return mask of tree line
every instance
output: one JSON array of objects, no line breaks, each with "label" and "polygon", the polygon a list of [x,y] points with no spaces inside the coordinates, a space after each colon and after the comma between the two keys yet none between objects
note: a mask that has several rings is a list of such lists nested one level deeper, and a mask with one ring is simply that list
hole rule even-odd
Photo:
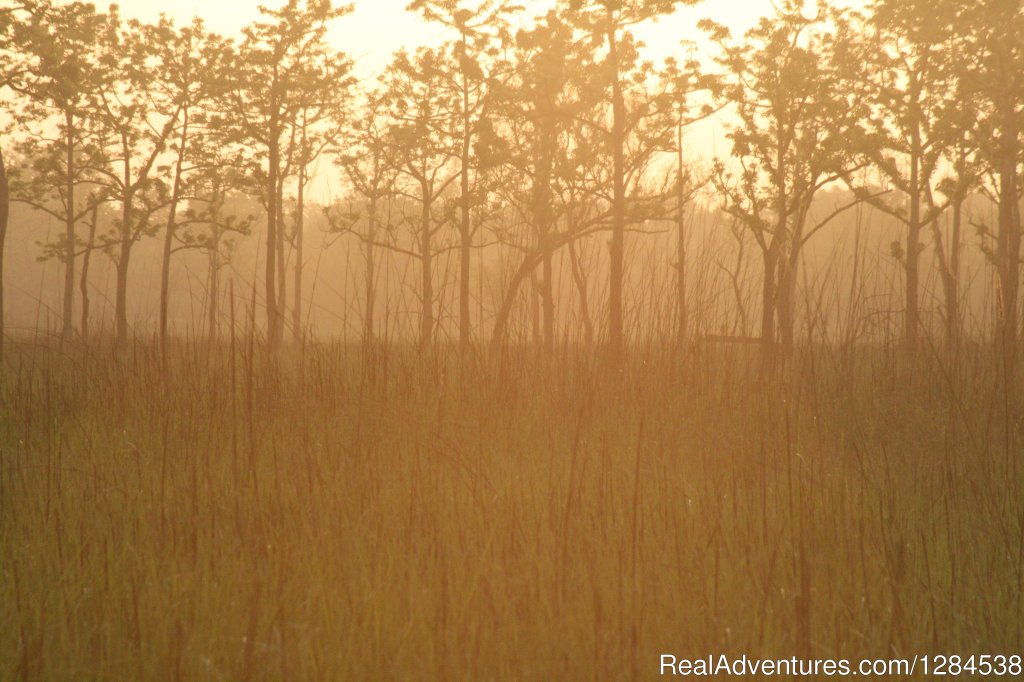
[{"label": "tree line", "polygon": [[[116,265],[115,336],[121,344],[129,338],[128,304],[133,249],[143,238],[162,240],[159,337],[167,340],[171,262],[182,249],[202,250],[209,257],[209,315],[216,316],[218,278],[228,238],[261,238],[259,297],[269,347],[306,334],[302,310],[305,218],[315,210],[339,238],[357,240],[363,261],[363,337],[375,340],[377,275],[384,258],[405,258],[415,269],[419,347],[428,348],[438,339],[438,265],[447,254],[456,255],[458,349],[467,354],[480,341],[501,350],[518,293],[528,282],[538,291],[541,346],[550,353],[557,343],[554,256],[568,252],[579,297],[587,304],[576,246],[588,234],[607,237],[607,298],[599,334],[611,358],[622,359],[629,339],[623,281],[628,277],[627,232],[641,237],[655,223],[675,231],[676,342],[690,339],[686,230],[702,195],[760,255],[760,346],[764,363],[786,357],[794,347],[801,256],[810,239],[849,210],[867,206],[893,219],[892,254],[902,268],[903,344],[912,356],[922,345],[921,261],[929,243],[941,281],[944,345],[955,354],[963,331],[961,262],[972,230],[994,274],[997,308],[993,336],[1011,373],[1020,341],[1021,135],[1024,106],[1024,8],[1014,0],[873,0],[858,10],[819,1],[783,0],[740,37],[713,20],[701,20],[672,56],[652,62],[635,32],[694,0],[559,0],[544,14],[530,18],[509,0],[413,0],[408,7],[447,36],[437,44],[398,52],[376,78],[357,82],[351,59],[328,42],[327,30],[353,9],[329,0],[290,0],[278,9],[267,9],[234,40],[209,31],[202,21],[146,23],[81,2],[10,0],[0,10],[0,79],[5,93],[0,162],[0,251],[11,201],[23,203],[63,224],[63,235],[41,248],[63,266],[62,339],[89,336],[87,279],[92,253],[106,253]],[[499,243],[513,253],[495,310],[473,324],[474,254]],[[723,120],[730,152],[707,166],[689,160],[686,129],[713,115]],[[314,168],[333,163],[338,199],[320,207],[308,197]],[[824,213],[811,209],[823,193],[840,186],[848,198]],[[225,208],[236,196],[256,199],[261,210],[243,215]],[[988,221],[964,209],[972,199],[990,202],[995,218]],[[713,45],[710,62],[689,38]]]}]

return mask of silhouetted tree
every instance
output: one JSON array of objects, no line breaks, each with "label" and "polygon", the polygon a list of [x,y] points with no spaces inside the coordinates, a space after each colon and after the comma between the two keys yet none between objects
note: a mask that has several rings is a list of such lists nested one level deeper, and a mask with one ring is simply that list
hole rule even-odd
[{"label": "silhouetted tree", "polygon": [[623,50],[631,51],[635,49],[629,28],[669,13],[682,4],[695,4],[697,0],[568,0],[575,23],[590,35],[594,48],[603,45],[607,51],[603,70],[607,81],[612,112],[608,139],[611,148],[613,193],[612,202],[611,239],[609,245],[610,267],[609,294],[609,349],[614,362],[621,362],[625,348],[623,328],[624,243],[626,227],[626,173],[625,162],[627,131],[626,71]]},{"label": "silhouetted tree", "polygon": [[461,175],[457,166],[458,146],[445,119],[453,109],[452,91],[444,86],[444,71],[441,54],[434,50],[422,48],[413,56],[399,52],[385,74],[383,96],[390,118],[387,136],[387,151],[389,162],[406,181],[396,184],[397,193],[410,199],[418,205],[419,216],[407,220],[414,239],[410,249],[389,244],[388,248],[414,258],[419,262],[421,278],[419,346],[425,350],[433,341],[435,324],[434,259],[440,249],[435,239],[443,228],[453,223],[452,204],[443,201]]},{"label": "silhouetted tree", "polygon": [[922,241],[923,230],[939,218],[940,208],[926,199],[932,197],[945,150],[944,139],[939,130],[939,118],[944,112],[944,101],[955,92],[955,72],[947,68],[943,54],[943,34],[948,18],[941,9],[942,3],[909,1],[878,0],[871,5],[858,60],[863,87],[864,121],[867,128],[863,151],[886,185],[896,188],[904,200],[897,201],[885,196],[874,196],[877,187],[858,186],[847,178],[856,194],[907,226],[905,243],[893,242],[893,249],[905,271],[905,291],[904,336],[907,353],[913,358],[917,351],[921,327],[920,298],[920,255],[924,248]]},{"label": "silhouetted tree", "polygon": [[695,123],[705,119],[722,108],[711,104],[711,98],[721,96],[722,80],[716,75],[703,73],[700,64],[691,53],[689,58],[682,62],[670,57],[660,75],[665,95],[670,104],[671,117],[674,125],[675,176],[674,181],[674,205],[673,210],[677,233],[676,274],[677,298],[677,314],[676,341],[679,348],[684,346],[688,333],[689,311],[687,297],[687,238],[686,229],[688,221],[686,209],[698,192],[711,181],[710,173],[697,173],[686,163],[685,156],[684,134],[687,128]]},{"label": "silhouetted tree", "polygon": [[369,348],[375,339],[376,280],[377,276],[375,250],[381,246],[381,214],[384,202],[393,195],[398,171],[389,163],[387,134],[384,129],[387,123],[380,96],[371,92],[362,110],[354,118],[354,125],[335,151],[337,164],[355,193],[362,201],[360,211],[350,211],[345,216],[329,213],[332,229],[355,234],[360,240],[364,258],[364,287],[363,342]]},{"label": "silhouetted tree", "polygon": [[[233,127],[235,141],[253,147],[267,216],[265,279],[265,300],[268,324],[268,340],[272,348],[283,339],[284,313],[279,302],[284,296],[275,282],[283,275],[283,210],[281,196],[287,151],[285,136],[296,121],[296,116],[309,92],[321,94],[344,84],[335,79],[339,70],[348,71],[348,61],[329,59],[325,39],[328,23],[351,12],[351,5],[335,5],[329,0],[290,0],[279,9],[260,8],[263,19],[247,27],[231,72],[232,83],[226,98],[231,109],[223,122]],[[326,71],[316,68],[316,64],[332,66]]]},{"label": "silhouetted tree", "polygon": [[163,111],[180,111],[170,148],[174,155],[169,202],[162,252],[159,322],[159,334],[162,343],[166,343],[170,297],[170,264],[176,236],[178,208],[182,200],[189,173],[200,169],[211,160],[192,153],[193,136],[207,123],[208,108],[223,85],[220,68],[228,59],[227,44],[223,38],[206,30],[202,21],[197,18],[190,25],[178,28],[163,16],[157,24],[141,28],[146,40],[155,47],[154,80],[151,87]]},{"label": "silhouetted tree", "polygon": [[[1019,308],[1021,221],[1020,215],[1022,147],[1021,136],[1024,125],[1024,53],[1024,8],[1018,3],[994,0],[961,3],[956,24],[968,41],[962,53],[970,57],[965,79],[981,105],[974,132],[981,162],[991,181],[998,208],[998,220],[994,231],[995,249],[988,249],[998,276],[997,338],[1001,348],[1003,371],[1010,394],[1008,404],[1014,404],[1019,337]],[[990,235],[993,230],[983,225],[983,234]]]},{"label": "silhouetted tree", "polygon": [[467,6],[457,0],[413,0],[407,9],[420,13],[427,20],[439,23],[457,32],[458,38],[444,49],[452,54],[450,81],[456,95],[453,99],[458,151],[460,192],[458,225],[460,242],[459,301],[459,348],[462,355],[467,352],[471,338],[470,307],[470,269],[475,229],[471,219],[471,212],[475,204],[481,201],[480,193],[472,190],[471,175],[479,170],[479,155],[473,153],[480,137],[490,132],[487,110],[492,81],[496,78],[494,67],[502,62],[495,59],[500,45],[511,41],[506,16],[522,9],[506,1],[491,0]]},{"label": "silhouetted tree", "polygon": [[20,153],[31,160],[32,168],[14,176],[13,198],[51,215],[65,225],[62,241],[47,248],[47,254],[59,255],[65,266],[62,316],[62,340],[69,340],[73,333],[73,309],[75,278],[76,223],[91,212],[92,207],[76,200],[76,188],[91,180],[89,169],[97,160],[98,150],[92,138],[92,106],[96,92],[104,87],[100,73],[97,40],[103,29],[104,16],[97,14],[93,5],[79,2],[56,6],[41,2],[27,5],[28,12],[13,23],[9,33],[12,48],[17,50],[20,63],[17,89],[26,96],[26,106],[16,117],[19,126],[30,131],[19,146]]},{"label": "silhouetted tree", "polygon": [[708,21],[701,23],[723,50],[720,61],[727,71],[725,93],[740,121],[729,129],[738,176],[719,163],[715,180],[726,211],[741,221],[753,235],[762,253],[763,271],[761,340],[764,366],[773,362],[777,323],[785,356],[793,345],[796,273],[802,246],[842,208],[815,224],[807,224],[813,198],[821,188],[851,173],[858,165],[852,152],[856,140],[863,137],[857,118],[856,93],[846,88],[844,74],[849,67],[848,23],[819,1],[816,16],[806,17],[802,0],[788,0],[746,33],[743,43],[734,44],[726,28]]},{"label": "silhouetted tree", "polygon": [[155,82],[161,76],[152,69],[157,58],[149,29],[136,19],[124,23],[114,7],[105,18],[99,37],[99,63],[103,73],[103,86],[97,90],[91,113],[100,128],[105,152],[103,164],[95,170],[107,196],[118,203],[121,212],[113,233],[107,240],[116,265],[115,326],[118,344],[126,343],[129,334],[127,317],[128,283],[133,247],[142,237],[154,234],[158,228],[152,221],[154,214],[170,205],[167,184],[158,172],[157,161],[165,151],[182,117],[184,106],[180,100],[160,100],[155,97]]}]

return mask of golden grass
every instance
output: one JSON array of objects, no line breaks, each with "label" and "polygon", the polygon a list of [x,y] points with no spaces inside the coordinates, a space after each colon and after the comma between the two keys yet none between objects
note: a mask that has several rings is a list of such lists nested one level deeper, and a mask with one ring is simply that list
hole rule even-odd
[{"label": "golden grass", "polygon": [[120,358],[107,349],[68,358],[38,346],[9,352],[0,388],[0,679],[612,679],[657,677],[660,654],[849,657],[955,653],[1021,653],[1024,512],[1016,424],[1007,425],[1001,383],[981,353],[953,372],[937,360],[909,369],[880,348],[850,354],[807,350],[782,378],[760,382],[744,350],[708,349],[681,362],[666,351],[639,353],[623,376],[613,378],[581,352],[567,350],[548,362],[521,351],[503,367],[463,367],[442,353],[426,359],[401,349],[364,358],[355,348],[320,346],[269,361],[260,351],[182,347],[163,355],[139,346]]}]

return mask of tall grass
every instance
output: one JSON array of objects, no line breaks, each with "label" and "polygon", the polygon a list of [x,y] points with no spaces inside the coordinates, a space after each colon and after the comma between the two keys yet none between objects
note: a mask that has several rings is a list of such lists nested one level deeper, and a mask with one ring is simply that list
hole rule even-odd
[{"label": "tall grass", "polygon": [[624,372],[612,375],[593,354],[567,347],[548,359],[514,348],[503,363],[458,363],[444,348],[427,357],[402,348],[364,353],[352,346],[313,345],[268,358],[256,343],[210,348],[196,342],[158,352],[145,346],[64,356],[40,344],[10,348],[0,388],[0,679],[612,679],[657,677],[659,654],[850,657],[953,653],[1021,653],[1024,509],[1016,423],[1008,422],[995,364],[983,348],[965,348],[954,365],[933,354],[911,368],[893,347],[806,346],[779,377],[759,377],[752,348],[711,345],[676,355],[652,343],[637,352]]}]

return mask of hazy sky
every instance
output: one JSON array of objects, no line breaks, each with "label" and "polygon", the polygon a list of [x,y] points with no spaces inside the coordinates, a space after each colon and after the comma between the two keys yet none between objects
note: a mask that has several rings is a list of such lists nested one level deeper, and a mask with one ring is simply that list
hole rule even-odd
[{"label": "hazy sky", "polygon": [[[439,43],[445,36],[444,29],[424,22],[417,15],[404,10],[410,0],[355,0],[353,13],[334,22],[330,35],[331,42],[356,60],[357,76],[370,80],[388,63],[393,52],[400,48]],[[702,34],[695,26],[699,19],[709,17],[730,27],[736,34],[740,34],[772,10],[771,0],[707,0],[693,7],[682,7],[673,15],[639,26],[634,32],[648,45],[649,57],[657,61],[678,51],[681,40],[699,40]],[[184,23],[194,16],[202,16],[210,29],[229,36],[237,36],[241,28],[259,17],[259,1],[247,0],[122,0],[119,4],[123,15],[151,21],[163,13]],[[708,121],[692,129],[688,134],[691,157],[705,159],[726,152],[721,121]],[[517,0],[526,9],[520,21],[542,14],[554,5],[555,0]],[[322,175],[312,189],[316,199],[326,201],[331,190]],[[279,7],[285,0],[264,0],[263,5]],[[97,7],[104,8],[110,3],[105,0],[97,0]],[[708,53],[710,47],[702,42],[698,48]]]},{"label": "hazy sky", "polygon": [[[415,15],[404,10],[410,0],[355,0],[352,14],[336,22],[331,35],[333,44],[357,59],[360,76],[369,76],[385,65],[394,51],[400,48],[435,43],[444,35],[443,30],[425,23]],[[743,31],[761,16],[771,11],[771,0],[707,0],[694,7],[683,7],[673,16],[643,26],[638,32],[650,47],[653,55],[668,55],[683,38],[700,38],[695,26],[697,19],[709,17],[728,25],[736,31]],[[124,15],[154,20],[161,12],[185,22],[195,15],[201,16],[211,29],[229,35],[236,35],[241,27],[258,17],[258,2],[247,0],[124,0],[119,3]],[[517,0],[526,8],[525,17],[541,14],[554,4],[554,0]],[[281,1],[265,0],[264,4],[270,7],[280,6]],[[101,0],[97,5],[110,4]]]}]

